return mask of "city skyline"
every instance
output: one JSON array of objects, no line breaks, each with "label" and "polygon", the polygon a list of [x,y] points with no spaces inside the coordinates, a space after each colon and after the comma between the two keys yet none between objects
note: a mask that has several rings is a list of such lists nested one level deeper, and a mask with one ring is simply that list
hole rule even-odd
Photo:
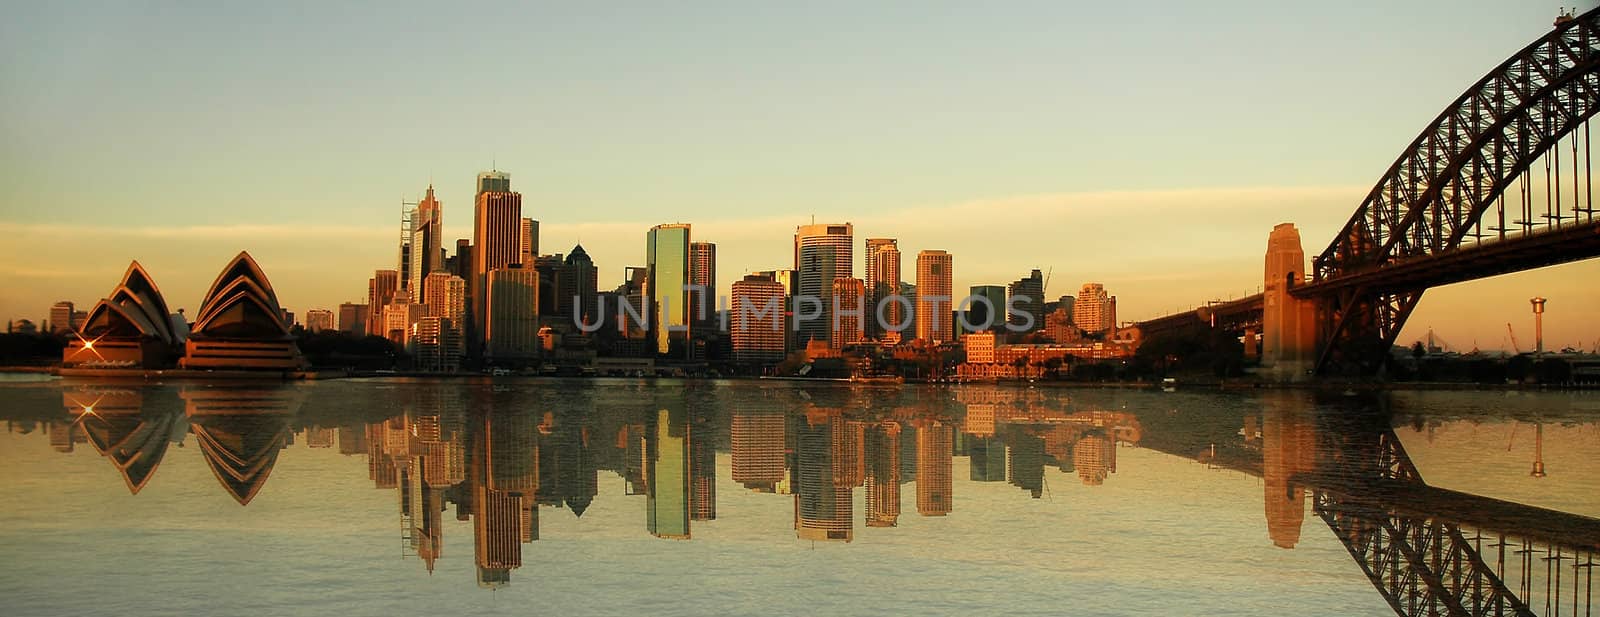
[{"label": "city skyline", "polygon": [[8,606],[17,614],[295,614],[771,612],[822,615],[887,614],[1211,614],[1582,615],[1600,606],[1592,578],[1600,557],[1600,222],[1590,123],[1600,121],[1600,0],[1575,5],[1489,1],[1218,2],[798,3],[309,3],[62,2],[9,5],[0,32],[0,392],[0,493]]},{"label": "city skyline", "polygon": [[[724,280],[783,265],[787,230],[811,220],[852,222],[858,237],[898,237],[903,255],[937,246],[962,261],[954,287],[1007,283],[1037,267],[1054,272],[1046,298],[1068,295],[1082,282],[1098,281],[1119,294],[1119,319],[1141,320],[1258,290],[1266,233],[1279,222],[1296,222],[1311,253],[1321,250],[1416,128],[1506,52],[1547,29],[1552,6],[1400,7],[1365,5],[1324,17],[1307,57],[1324,69],[1312,83],[1291,63],[1237,57],[1223,39],[1190,61],[1283,86],[1246,105],[1235,90],[1179,78],[1202,104],[1207,129],[1170,117],[1136,134],[1116,135],[1071,119],[1077,115],[1110,126],[1154,103],[1117,104],[1142,91],[1155,59],[1138,56],[1089,70],[1109,95],[1075,100],[1057,112],[1033,103],[1066,100],[1062,87],[1037,80],[1055,66],[1070,77],[1092,41],[1036,32],[959,64],[940,65],[956,49],[929,47],[964,17],[952,9],[899,36],[926,55],[900,58],[888,86],[944,92],[951,84],[991,86],[987,96],[916,97],[919,106],[897,123],[904,93],[866,86],[855,71],[808,75],[812,86],[859,95],[859,115],[828,107],[813,117],[788,107],[757,114],[760,105],[737,106],[723,123],[693,111],[694,88],[716,77],[694,68],[709,52],[688,40],[659,40],[677,97],[624,123],[662,137],[656,146],[627,148],[615,138],[586,143],[558,128],[542,140],[513,125],[489,136],[452,128],[499,103],[443,111],[408,101],[364,129],[432,143],[363,165],[327,164],[326,156],[356,157],[370,133],[306,132],[326,120],[303,110],[269,113],[241,102],[237,116],[212,112],[183,125],[131,97],[151,85],[129,84],[84,63],[128,43],[112,30],[101,47],[57,60],[7,52],[0,83],[23,96],[3,128],[23,148],[3,150],[0,231],[15,239],[0,249],[0,271],[16,282],[0,295],[0,316],[41,320],[59,299],[87,306],[127,260],[137,258],[164,281],[178,308],[200,295],[206,265],[247,248],[275,273],[286,307],[299,314],[356,300],[369,271],[394,264],[394,198],[415,202],[431,178],[445,207],[443,241],[471,236],[465,178],[487,167],[509,170],[523,180],[523,215],[541,221],[542,247],[585,246],[595,257],[602,289],[618,279],[624,265],[641,263],[637,234],[666,219],[692,222],[699,236],[717,241]],[[1544,330],[1549,347],[1593,346],[1600,291],[1581,283],[1600,273],[1600,264],[1579,263],[1429,291],[1399,341],[1423,339],[1430,327],[1458,348],[1507,349],[1506,322],[1529,339],[1528,297],[1551,298]],[[1102,8],[1058,22],[1074,30],[1131,20],[1164,31],[1190,25],[1215,32],[1301,22],[1293,6],[1267,12],[1228,4],[1198,12],[1184,7]],[[221,82],[233,86],[214,95],[222,108],[260,91],[196,55],[181,54],[192,41],[175,40],[149,53],[179,54],[164,86],[181,93]],[[1427,58],[1431,68],[1379,103],[1361,97],[1392,57]],[[250,26],[238,26],[241,65],[271,72],[293,54]],[[75,90],[43,77],[52,71],[104,78],[109,105],[88,111],[62,101]],[[594,89],[584,89],[516,117],[579,112],[604,100]],[[337,89],[296,91],[334,115],[361,107],[364,97]],[[1342,30],[1366,32],[1377,20],[1440,36],[1341,38]],[[719,65],[739,92],[760,103],[770,94],[742,79],[748,60]],[[481,72],[446,53],[432,69],[449,84]],[[175,153],[141,162],[103,144],[127,142]],[[371,52],[376,25],[355,28],[344,59]],[[749,162],[751,148],[795,150],[770,167]],[[193,134],[229,121],[249,126],[235,139]],[[228,15],[193,15],[151,28],[197,27]],[[623,70],[612,85],[627,93],[649,82]],[[1293,41],[1294,29],[1250,28],[1251,35]],[[865,24],[897,18],[893,9],[878,8],[858,16]],[[769,52],[785,67],[808,66],[790,54],[804,47]],[[59,126],[70,115],[78,124],[47,141],[39,131]],[[759,16],[743,14],[755,34],[778,28]],[[830,55],[867,43],[849,32]],[[1008,121],[979,113],[1022,105]],[[316,71],[287,85],[327,85]],[[23,15],[12,28],[48,21],[45,15]],[[323,27],[349,26],[350,15],[333,15]],[[796,134],[783,120],[796,120],[817,135]],[[1473,40],[1446,35],[1470,28],[1484,33]],[[248,138],[275,131],[283,138],[258,144]],[[896,57],[878,53],[868,58],[875,69]],[[506,98],[517,101],[528,85],[512,84]],[[685,162],[651,168],[663,153]],[[1313,119],[1295,131],[1280,130],[1301,116]],[[556,70],[561,83],[587,67]],[[1017,75],[985,70],[1015,62]],[[418,15],[452,25],[461,16]],[[1322,95],[1306,103],[1293,86]],[[707,126],[703,141],[682,128]],[[753,126],[760,139],[732,137]],[[932,124],[953,114],[970,122]],[[41,34],[0,37],[23,43]],[[91,14],[83,27],[107,27]],[[595,128],[593,114],[577,125]]]}]

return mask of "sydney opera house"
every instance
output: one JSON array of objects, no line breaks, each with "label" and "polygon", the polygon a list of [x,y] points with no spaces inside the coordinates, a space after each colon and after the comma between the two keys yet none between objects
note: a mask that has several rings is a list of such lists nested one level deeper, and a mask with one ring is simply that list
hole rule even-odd
[{"label": "sydney opera house", "polygon": [[63,352],[63,368],[160,370],[177,367],[199,370],[295,370],[304,368],[304,361],[284,319],[284,313],[266,276],[248,253],[242,251],[224,268],[205,295],[195,322],[191,325],[182,314],[172,313],[150,275],[135,261],[129,267],[118,286],[91,309],[74,339]]}]

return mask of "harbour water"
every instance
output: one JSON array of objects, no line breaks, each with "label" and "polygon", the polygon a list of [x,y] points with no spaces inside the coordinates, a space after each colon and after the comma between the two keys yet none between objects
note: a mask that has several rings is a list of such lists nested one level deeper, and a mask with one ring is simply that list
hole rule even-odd
[{"label": "harbour water", "polygon": [[1600,394],[1557,392],[1409,392],[1367,393],[1084,390],[983,386],[860,386],[770,382],[497,379],[436,381],[385,379],[286,384],[102,384],[29,377],[0,381],[0,567],[0,592],[10,615],[789,614],[1390,615],[1421,603],[1487,603],[1500,587],[1535,614],[1588,615],[1600,608],[1591,580],[1600,527]]}]

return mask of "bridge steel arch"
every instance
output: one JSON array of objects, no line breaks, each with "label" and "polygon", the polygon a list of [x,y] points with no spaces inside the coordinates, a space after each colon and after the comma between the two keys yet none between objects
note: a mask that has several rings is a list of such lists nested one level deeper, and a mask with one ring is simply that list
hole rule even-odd
[{"label": "bridge steel arch", "polygon": [[[1312,260],[1313,281],[1292,291],[1295,296],[1318,300],[1321,344],[1317,364],[1318,374],[1371,375],[1379,372],[1403,324],[1420,299],[1427,284],[1385,285],[1375,272],[1481,246],[1535,236],[1594,222],[1593,209],[1577,205],[1563,213],[1559,199],[1551,209],[1548,197],[1542,215],[1530,210],[1526,181],[1529,168],[1567,136],[1583,127],[1600,106],[1600,8],[1558,23],[1554,29],[1495,68],[1450,104],[1400,155],[1327,248]],[[1505,193],[1521,177],[1514,214],[1523,218],[1507,222]],[[1485,221],[1485,214],[1497,206],[1498,216]],[[1574,198],[1579,187],[1573,177]]]}]

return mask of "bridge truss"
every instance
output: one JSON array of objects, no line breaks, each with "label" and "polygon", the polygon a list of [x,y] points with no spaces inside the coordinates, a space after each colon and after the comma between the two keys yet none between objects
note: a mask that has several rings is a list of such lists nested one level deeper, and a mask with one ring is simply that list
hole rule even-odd
[{"label": "bridge truss", "polygon": [[[1298,297],[1319,299],[1322,347],[1318,361],[1318,373],[1355,376],[1378,374],[1402,326],[1427,287],[1501,273],[1493,263],[1526,269],[1600,255],[1600,232],[1588,180],[1591,162],[1588,120],[1600,106],[1600,8],[1559,22],[1549,34],[1525,47],[1473,85],[1438,116],[1394,162],[1326,250],[1313,258],[1313,280],[1292,291]],[[1488,265],[1469,256],[1499,244],[1501,258]],[[1506,260],[1507,251],[1521,256]]]}]

